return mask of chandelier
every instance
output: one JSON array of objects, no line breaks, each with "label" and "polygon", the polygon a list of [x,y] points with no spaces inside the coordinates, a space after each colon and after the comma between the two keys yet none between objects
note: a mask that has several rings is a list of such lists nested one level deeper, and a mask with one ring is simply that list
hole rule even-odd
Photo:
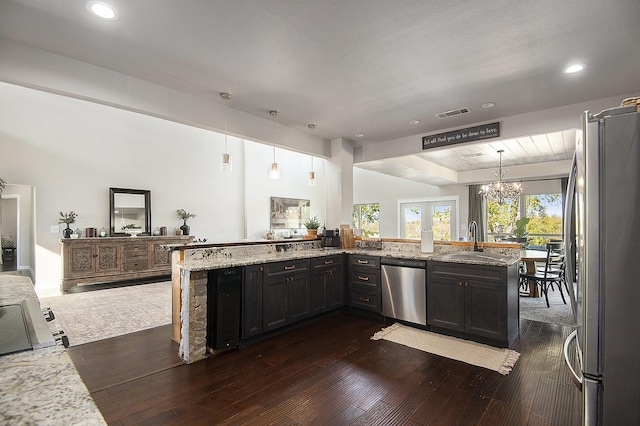
[{"label": "chandelier", "polygon": [[502,154],[505,150],[498,150],[500,157],[499,170],[493,173],[498,180],[490,184],[484,185],[480,189],[479,194],[488,198],[496,200],[499,204],[503,204],[506,198],[518,197],[522,192],[522,188],[520,183],[508,182],[503,182],[504,174],[509,170],[502,170]]}]

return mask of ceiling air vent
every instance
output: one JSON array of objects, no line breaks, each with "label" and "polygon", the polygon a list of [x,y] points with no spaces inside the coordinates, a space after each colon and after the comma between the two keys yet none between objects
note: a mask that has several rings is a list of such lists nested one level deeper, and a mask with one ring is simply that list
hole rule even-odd
[{"label": "ceiling air vent", "polygon": [[463,108],[457,109],[443,112],[439,113],[436,113],[435,116],[441,119],[442,119],[463,114],[470,112],[470,110],[467,106]]}]

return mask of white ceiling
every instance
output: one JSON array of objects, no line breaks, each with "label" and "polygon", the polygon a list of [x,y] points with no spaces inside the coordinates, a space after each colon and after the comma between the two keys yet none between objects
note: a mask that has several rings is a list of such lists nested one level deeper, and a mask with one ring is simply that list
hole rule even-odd
[{"label": "white ceiling", "polygon": [[[330,139],[341,137],[364,145],[495,120],[509,116],[640,91],[640,24],[640,0],[565,0],[508,1],[448,0],[351,1],[311,0],[161,0],[111,1],[120,12],[120,20],[104,23],[88,13],[83,0],[0,0],[0,37],[39,48],[222,103],[218,93],[227,91],[233,95],[233,108],[265,118],[272,109],[280,110],[279,123],[306,131],[308,123],[317,123],[316,135]],[[446,150],[431,150],[417,156],[456,172],[497,165],[495,150],[503,145],[512,164],[565,158],[571,150],[571,135],[560,132],[537,140],[466,145]],[[435,118],[436,113],[468,106],[470,113],[444,119]],[[571,76],[561,72],[571,62],[584,62],[586,71]],[[461,155],[478,151],[488,155],[464,160]],[[481,108],[483,102],[496,102],[494,108]],[[416,125],[407,124],[413,119],[422,121]]]}]

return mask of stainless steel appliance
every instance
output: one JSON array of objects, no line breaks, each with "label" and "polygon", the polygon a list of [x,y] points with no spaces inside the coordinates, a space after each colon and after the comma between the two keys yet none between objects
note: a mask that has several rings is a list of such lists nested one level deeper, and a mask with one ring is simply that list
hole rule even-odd
[{"label": "stainless steel appliance", "polygon": [[426,326],[427,322],[426,307],[426,261],[392,258],[381,258],[382,282],[382,312],[384,316]]},{"label": "stainless steel appliance", "polygon": [[55,345],[56,341],[48,325],[38,302],[34,300],[23,300],[22,303],[0,306],[0,355],[8,354],[25,350],[36,349]]},{"label": "stainless steel appliance", "polygon": [[336,249],[341,247],[341,242],[339,229],[331,230],[326,228],[323,232],[323,236],[322,241],[324,249]]},{"label": "stainless steel appliance", "polygon": [[[633,107],[619,107],[593,114],[588,111],[583,115],[583,128],[577,139],[575,157],[569,181],[565,210],[565,235],[569,235],[568,228],[569,218],[576,217],[577,268],[572,264],[570,255],[566,267],[569,281],[573,278],[573,271],[577,270],[577,292],[570,286],[570,297],[578,328],[567,338],[564,347],[565,361],[583,395],[583,423],[589,425],[640,425],[640,340],[637,335],[640,322],[640,263],[637,258],[640,250],[640,113]],[[570,351],[574,341],[577,354],[577,368],[572,367]],[[570,252],[570,240],[565,238],[567,242],[566,253]]]}]

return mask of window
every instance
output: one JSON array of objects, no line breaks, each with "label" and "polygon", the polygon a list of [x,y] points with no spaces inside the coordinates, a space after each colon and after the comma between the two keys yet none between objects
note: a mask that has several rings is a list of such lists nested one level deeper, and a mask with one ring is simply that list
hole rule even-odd
[{"label": "window", "polygon": [[561,194],[558,193],[554,194],[538,194],[525,196],[525,215],[531,219],[527,226],[527,231],[529,235],[528,242],[529,246],[543,246],[552,239],[562,239],[562,216],[563,214]]},{"label": "window", "polygon": [[380,209],[378,203],[374,203],[370,204],[355,204],[353,207],[353,227],[362,230],[362,237],[368,238],[375,237],[379,237],[379,225]]},{"label": "window", "polygon": [[516,220],[524,216],[531,218],[526,228],[528,235],[528,248],[540,248],[552,239],[562,239],[562,202],[560,193],[545,193],[540,194],[521,195],[521,197],[506,199],[504,203],[500,204],[493,200],[487,200],[487,233],[489,241],[497,241],[512,235]]},{"label": "window", "polygon": [[400,238],[413,239],[421,239],[421,230],[433,230],[433,240],[450,241],[455,231],[456,210],[456,204],[455,200],[443,200],[439,201],[433,201],[409,203],[400,203],[400,217],[401,223]]},{"label": "window", "polygon": [[511,235],[511,231],[515,228],[515,222],[520,218],[520,197],[514,198],[506,198],[504,203],[500,204],[495,200],[487,200],[486,206],[487,212],[487,231],[488,241],[498,241]]}]

